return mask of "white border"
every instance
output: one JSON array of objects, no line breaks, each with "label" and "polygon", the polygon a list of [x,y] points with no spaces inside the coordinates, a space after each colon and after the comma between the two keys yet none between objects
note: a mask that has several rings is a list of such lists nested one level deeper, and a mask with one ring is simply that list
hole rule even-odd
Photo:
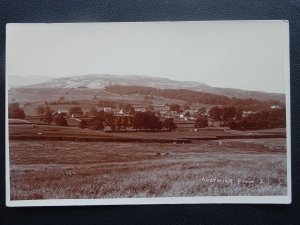
[{"label": "white border", "polygon": [[[6,206],[11,207],[36,206],[70,206],[93,205],[124,205],[157,204],[226,204],[230,203],[235,204],[239,204],[243,203],[250,204],[290,204],[292,199],[291,186],[291,129],[290,118],[291,114],[290,105],[290,73],[289,28],[289,21],[285,20],[253,20],[253,22],[275,22],[282,21],[287,25],[284,27],[285,37],[285,43],[287,47],[284,53],[285,67],[285,79],[286,111],[286,132],[287,136],[286,140],[287,144],[287,195],[283,196],[210,196],[188,197],[168,197],[146,198],[124,198],[102,199],[58,199],[36,200],[10,200],[10,185],[9,152],[9,139],[8,116],[8,99],[7,78],[5,75],[5,102],[6,100],[5,109],[5,136],[6,144],[5,148],[6,150],[5,154],[6,182]],[[240,21],[173,21],[176,22],[242,22]],[[6,24],[6,31],[7,29],[9,24]],[[6,55],[8,49],[6,45]],[[248,22],[251,20],[242,20]],[[7,40],[7,31],[6,33],[6,42]],[[166,22],[174,22],[170,21],[163,21]],[[6,68],[6,75],[7,73],[7,66]]]}]

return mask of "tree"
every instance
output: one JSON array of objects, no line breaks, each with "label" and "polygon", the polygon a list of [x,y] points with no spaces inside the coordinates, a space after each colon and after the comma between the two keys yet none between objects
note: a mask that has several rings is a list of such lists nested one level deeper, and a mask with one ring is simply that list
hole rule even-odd
[{"label": "tree", "polygon": [[285,109],[277,109],[279,110],[275,110],[263,111],[251,114],[246,117],[239,119],[239,121],[236,117],[235,120],[231,120],[227,121],[224,125],[236,130],[249,130],[264,129],[275,128],[284,127],[286,126],[285,113]]},{"label": "tree", "polygon": [[17,102],[9,104],[8,110],[9,114],[9,118],[22,119],[26,118],[25,117],[24,109],[20,108],[20,104]]},{"label": "tree", "polygon": [[173,130],[177,128],[176,124],[174,123],[174,119],[172,118],[167,118],[163,121],[162,126],[163,127],[164,127],[169,130]]},{"label": "tree", "polygon": [[181,112],[181,108],[180,105],[176,104],[172,104],[168,107],[170,107],[170,111],[177,111],[175,112],[179,113]]},{"label": "tree", "polygon": [[49,106],[47,105],[43,106],[41,105],[36,108],[36,112],[40,115],[42,115],[46,113],[46,112],[51,110]]},{"label": "tree", "polygon": [[224,107],[223,110],[223,118],[225,121],[233,119],[236,115],[236,108],[234,107]]},{"label": "tree", "polygon": [[243,115],[243,110],[241,108],[237,108],[236,110],[236,114],[235,119],[238,120],[242,119]]},{"label": "tree", "polygon": [[80,127],[78,128],[84,128],[82,129],[89,128],[90,128],[90,121],[86,120],[81,120],[78,126]]},{"label": "tree", "polygon": [[56,125],[61,126],[68,126],[68,124],[66,118],[59,114],[58,113],[55,117],[54,115],[53,121]]},{"label": "tree", "polygon": [[206,114],[207,111],[205,107],[201,107],[203,108],[199,108],[197,111],[198,116],[199,115],[203,115]]},{"label": "tree", "polygon": [[115,128],[115,117],[112,112],[108,112],[110,113],[104,113],[104,120],[107,126],[109,126],[114,132]]},{"label": "tree", "polygon": [[223,110],[218,106],[214,106],[216,107],[212,107],[209,111],[209,114],[212,119],[216,121],[220,121],[221,120],[221,116],[223,112]]},{"label": "tree", "polygon": [[90,120],[90,128],[93,129],[98,130],[102,130],[104,129],[104,125],[103,122],[104,124],[104,119],[101,117],[97,117],[98,116],[94,117],[94,118]]},{"label": "tree", "polygon": [[41,116],[40,120],[49,124],[50,125],[53,120],[53,116],[50,110],[47,111],[46,110],[42,116]]},{"label": "tree", "polygon": [[123,117],[122,120],[121,125],[122,125],[125,130],[126,128],[129,124],[128,117]]},{"label": "tree", "polygon": [[155,113],[147,111],[148,112],[137,112],[134,117],[133,120],[133,128],[136,129],[155,130],[160,130],[162,127],[162,125],[159,119],[159,117],[155,116]]},{"label": "tree", "polygon": [[142,112],[137,112],[133,118],[133,128],[136,129],[142,129],[144,126],[144,118],[145,116],[143,115],[146,115]]},{"label": "tree", "polygon": [[36,108],[36,112],[40,115],[44,114],[45,110],[44,111],[44,106],[39,106]]},{"label": "tree", "polygon": [[161,130],[162,126],[162,124],[160,120],[159,121],[159,117],[156,116],[155,113],[151,112],[144,112],[147,113],[149,117],[149,121],[145,121],[149,123],[146,123],[146,127],[145,127],[146,129],[155,130]]},{"label": "tree", "polygon": [[199,115],[201,116],[198,116],[195,122],[194,127],[197,128],[201,128],[208,127],[208,121],[206,116],[205,116]]},{"label": "tree", "polygon": [[72,115],[72,114],[75,115],[82,115],[83,113],[82,108],[79,106],[73,106],[75,107],[71,107],[69,110],[69,114]]}]

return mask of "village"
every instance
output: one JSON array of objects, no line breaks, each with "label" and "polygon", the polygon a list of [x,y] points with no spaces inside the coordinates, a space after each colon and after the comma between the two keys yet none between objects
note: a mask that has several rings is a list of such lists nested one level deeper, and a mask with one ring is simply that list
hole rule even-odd
[{"label": "village", "polygon": [[[199,128],[212,127],[227,127],[238,130],[257,129],[284,127],[284,114],[285,110],[279,105],[270,105],[266,106],[264,112],[260,110],[250,110],[242,106],[230,106],[194,103],[189,103],[182,101],[162,99],[156,96],[149,96],[145,95],[134,98],[126,96],[116,100],[107,98],[100,98],[94,96],[93,101],[81,100],[68,100],[62,96],[56,101],[44,101],[43,103],[31,104],[29,101],[21,105],[17,102],[10,103],[10,113],[9,117],[13,119],[25,119],[36,124],[43,124],[63,126],[75,126],[81,128],[86,128],[94,130],[113,131],[153,130],[154,131],[167,130],[171,131],[176,129],[180,130],[184,127],[184,131],[190,131],[197,132]],[[264,120],[262,124],[260,120]]]}]

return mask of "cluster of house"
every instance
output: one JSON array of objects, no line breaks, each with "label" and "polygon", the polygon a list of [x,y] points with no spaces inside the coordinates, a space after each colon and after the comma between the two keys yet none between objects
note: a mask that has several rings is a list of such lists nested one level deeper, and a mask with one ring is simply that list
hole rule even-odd
[{"label": "cluster of house", "polygon": [[[162,118],[171,118],[185,120],[196,120],[196,115],[200,113],[201,111],[202,115],[208,115],[208,110],[205,108],[200,108],[200,109],[195,107],[191,109],[184,110],[180,112],[170,110],[170,107],[166,105],[153,105],[152,109],[147,108],[149,107],[140,106],[136,105],[138,106],[133,106],[135,112],[145,112],[149,110],[153,111],[157,114],[156,115]],[[98,107],[97,105],[96,110],[99,111],[103,111],[107,113],[112,113],[116,116],[129,116],[129,113],[124,111],[123,109],[119,109],[110,107]],[[90,111],[90,108],[86,107],[82,107],[82,114],[80,115],[73,115],[75,114],[69,115],[74,118],[77,117],[89,115]],[[59,108],[57,112],[59,114],[64,116],[68,116],[69,114],[69,109],[67,108]]]},{"label": "cluster of house", "polygon": [[[162,118],[171,118],[185,120],[185,121],[196,120],[198,115],[200,114],[201,115],[208,116],[209,110],[208,108],[191,107],[190,109],[187,109],[180,112],[170,110],[170,107],[166,105],[153,105],[153,109],[152,109],[156,114],[158,116]],[[111,112],[116,116],[129,116],[129,113],[124,111],[123,109],[114,108],[110,107],[98,107],[97,105],[96,110],[99,111],[103,111],[107,113],[111,113]],[[136,105],[138,106],[133,106],[136,113],[137,112],[145,112],[149,110],[149,108],[148,107],[140,106]],[[63,108],[59,109],[57,113],[65,116],[69,115],[69,109]],[[89,115],[91,109],[87,107],[83,107],[82,110],[82,115]],[[242,113],[242,117],[246,117],[257,112],[253,111],[243,111]],[[274,109],[279,109],[282,108],[278,105],[273,105],[269,108]],[[77,117],[81,115],[79,115],[71,115],[71,117]]]}]

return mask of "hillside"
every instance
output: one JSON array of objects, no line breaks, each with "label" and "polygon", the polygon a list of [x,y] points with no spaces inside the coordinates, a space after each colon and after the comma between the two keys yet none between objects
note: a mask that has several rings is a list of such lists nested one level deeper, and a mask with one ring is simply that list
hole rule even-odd
[{"label": "hillside", "polygon": [[144,76],[134,75],[83,75],[79,76],[65,77],[57,78],[53,78],[47,81],[39,82],[35,84],[26,86],[32,88],[71,88],[84,87],[92,89],[103,89],[107,86],[116,85],[137,86],[141,86],[152,87],[163,89],[186,89],[231,97],[234,97],[246,99],[251,98],[261,100],[278,100],[284,102],[285,98],[285,94],[273,93],[269,93],[254,91],[250,91],[238,89],[224,88],[212,87],[206,84],[194,81],[177,81],[166,78]]},{"label": "hillside", "polygon": [[255,99],[243,99],[234,97],[230,98],[225,96],[202,92],[185,89],[162,89],[150,87],[138,86],[131,86],[113,85],[105,87],[105,91],[116,94],[121,95],[132,95],[137,94],[149,96],[156,96],[171,99],[181,100],[190,104],[195,103],[207,104],[214,105],[218,105],[237,106],[235,107],[243,106],[243,107],[247,106],[251,106],[252,110],[255,109],[260,110],[265,108],[269,108],[271,105],[275,104],[274,101],[263,101]]}]

